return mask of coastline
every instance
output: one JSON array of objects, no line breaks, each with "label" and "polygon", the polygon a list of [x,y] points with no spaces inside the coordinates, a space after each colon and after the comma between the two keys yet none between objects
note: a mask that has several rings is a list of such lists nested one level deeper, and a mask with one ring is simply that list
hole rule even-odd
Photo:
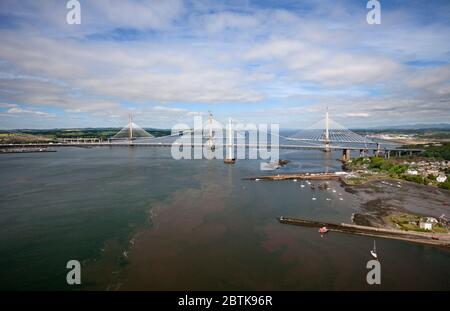
[{"label": "coastline", "polygon": [[[450,191],[427,185],[423,185],[411,182],[383,176],[378,176],[359,184],[348,183],[343,177],[333,173],[299,174],[293,173],[245,178],[249,180],[266,180],[271,181],[294,180],[318,180],[322,182],[329,180],[338,180],[346,192],[351,194],[358,203],[360,211],[353,214],[351,224],[343,224],[351,227],[358,226],[365,229],[384,230],[390,234],[384,235],[377,233],[377,236],[434,245],[450,246],[450,233],[432,233],[401,230],[390,221],[390,217],[402,214],[411,214],[421,216],[429,216],[438,217],[443,214],[450,215]],[[372,235],[367,232],[358,232],[362,235]],[[439,240],[435,240],[438,235]]]}]

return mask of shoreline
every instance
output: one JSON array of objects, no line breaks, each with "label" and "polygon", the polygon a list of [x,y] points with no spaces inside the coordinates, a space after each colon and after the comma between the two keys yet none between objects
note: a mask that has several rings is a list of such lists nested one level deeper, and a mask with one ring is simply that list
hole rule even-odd
[{"label": "shoreline", "polygon": [[[443,214],[450,215],[450,209],[449,205],[450,199],[450,191],[431,186],[414,183],[385,176],[378,176],[359,184],[348,183],[342,175],[333,173],[294,173],[290,174],[285,174],[261,176],[244,179],[257,181],[260,180],[272,181],[293,180],[318,180],[322,181],[331,180],[338,180],[346,192],[352,194],[359,205],[360,210],[352,215],[351,224],[340,224],[350,226],[359,226],[368,230],[387,230],[390,234],[385,238],[391,238],[434,245],[441,245],[442,242],[431,240],[431,236],[436,234],[446,238],[445,246],[450,247],[450,233],[431,233],[409,230],[401,230],[390,221],[390,217],[402,214],[407,214],[419,216],[429,216],[438,217]],[[365,232],[360,232],[359,235],[372,235]],[[423,238],[418,240],[417,236]],[[397,236],[392,236],[392,234],[397,234]]]}]

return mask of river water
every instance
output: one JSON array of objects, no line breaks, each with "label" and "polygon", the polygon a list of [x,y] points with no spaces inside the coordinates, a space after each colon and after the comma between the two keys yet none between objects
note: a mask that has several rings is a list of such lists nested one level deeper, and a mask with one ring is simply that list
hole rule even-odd
[{"label": "river water", "polygon": [[[287,181],[276,182],[243,180],[244,178],[268,173],[259,170],[260,160],[239,160],[233,165],[226,165],[220,160],[172,160],[169,148],[128,147],[94,148],[60,148],[54,153],[4,154],[0,156],[0,288],[17,290],[84,289],[174,289],[189,290],[248,289],[300,290],[365,289],[450,289],[450,252],[446,249],[393,240],[377,239],[377,248],[381,265],[381,285],[369,286],[366,281],[367,267],[374,238],[335,233],[322,237],[315,229],[279,224],[276,218],[280,216],[300,217],[333,222],[350,222],[352,213],[359,211],[359,202],[337,183],[331,183],[332,190],[313,190],[299,182]],[[292,161],[278,172],[316,172],[340,170],[339,154],[328,154],[317,151],[291,151],[282,151],[281,158]],[[66,262],[77,258],[82,264],[82,286],[72,288],[66,284]]]}]

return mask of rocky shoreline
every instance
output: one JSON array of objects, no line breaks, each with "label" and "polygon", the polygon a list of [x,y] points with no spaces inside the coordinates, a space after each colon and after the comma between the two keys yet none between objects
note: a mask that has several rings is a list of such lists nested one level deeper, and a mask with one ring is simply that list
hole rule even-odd
[{"label": "rocky shoreline", "polygon": [[422,185],[410,182],[387,179],[373,180],[361,185],[344,185],[345,191],[352,193],[359,202],[361,212],[353,214],[353,223],[357,225],[370,226],[381,228],[397,229],[387,220],[389,216],[401,213],[406,213],[418,215],[438,217],[443,214],[450,215],[450,191],[445,190],[430,186]]}]

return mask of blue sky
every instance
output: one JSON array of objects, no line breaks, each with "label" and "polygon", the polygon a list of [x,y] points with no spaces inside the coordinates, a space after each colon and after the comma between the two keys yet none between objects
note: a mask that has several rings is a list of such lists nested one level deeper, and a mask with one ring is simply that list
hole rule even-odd
[{"label": "blue sky", "polygon": [[282,128],[304,128],[322,118],[327,106],[333,119],[348,127],[366,127],[423,123],[450,123],[450,1],[381,1],[381,25],[369,25],[366,21],[366,1],[292,1],[183,1],[179,0],[149,1],[81,0],[81,25],[67,25],[66,20],[66,0],[21,1],[1,0],[0,8],[0,128],[32,128],[121,126],[125,124],[130,110],[140,126],[169,128],[178,122],[191,123],[193,116],[211,111],[220,120],[232,117],[243,122],[266,123],[279,123]]}]

